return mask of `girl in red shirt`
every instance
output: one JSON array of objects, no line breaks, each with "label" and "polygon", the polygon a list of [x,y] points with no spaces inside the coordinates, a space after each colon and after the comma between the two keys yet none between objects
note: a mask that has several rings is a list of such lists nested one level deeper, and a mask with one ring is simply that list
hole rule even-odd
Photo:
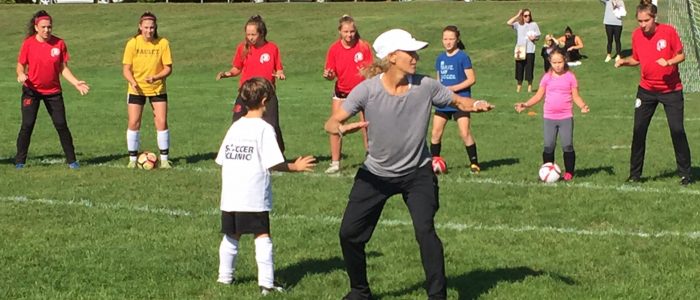
[{"label": "girl in red shirt", "polygon": [[[216,81],[225,78],[240,76],[239,87],[247,80],[253,77],[261,77],[266,79],[274,85],[276,79],[285,80],[286,78],[282,67],[282,63],[278,47],[275,43],[266,40],[267,31],[266,26],[261,16],[256,15],[249,18],[244,27],[245,36],[245,40],[238,45],[232,63],[231,70],[220,72],[216,75]],[[268,101],[266,105],[266,112],[263,119],[275,128],[278,144],[283,153],[285,148],[281,130],[279,125],[278,108],[278,100],[275,92]],[[233,111],[233,122],[235,122],[248,112],[239,95],[236,99]]]},{"label": "girl in red shirt", "polygon": [[[355,86],[364,80],[364,76],[361,75],[360,71],[373,62],[372,54],[368,43],[361,39],[353,18],[348,15],[344,15],[340,18],[338,30],[340,38],[330,46],[327,55],[323,76],[328,80],[332,80],[336,79],[332,101],[332,113],[337,110],[350,92]],[[338,135],[331,134],[329,136],[331,152],[331,163],[329,167],[325,172],[329,174],[340,172],[340,162],[342,146],[342,141]],[[362,128],[365,148],[367,150],[367,128]],[[364,113],[360,111],[360,120],[365,122]]]},{"label": "girl in red shirt", "polygon": [[67,80],[83,95],[88,93],[89,87],[85,82],[77,79],[68,67],[69,55],[64,41],[52,34],[52,18],[46,11],[40,10],[31,17],[27,30],[27,34],[19,53],[16,69],[17,81],[23,84],[22,89],[21,103],[22,121],[17,141],[16,168],[20,169],[24,168],[32,134],[41,101],[43,100],[48,112],[59,135],[59,139],[66,157],[68,165],[71,169],[79,168],[75,153],[72,136],[67,124],[64,104],[59,74]]},{"label": "girl in red shirt", "polygon": [[677,65],[685,60],[682,43],[678,34],[674,28],[666,24],[656,23],[657,7],[648,0],[642,0],[638,7],[636,15],[639,27],[632,33],[632,56],[616,61],[615,67],[626,66],[640,66],[641,75],[636,98],[633,133],[630,163],[630,175],[627,182],[637,182],[641,181],[645,152],[646,136],[652,117],[659,103],[663,104],[669,126],[677,164],[677,172],[681,178],[680,185],[685,186],[691,183],[691,156],[683,121],[684,115],[684,106],[683,89]]}]

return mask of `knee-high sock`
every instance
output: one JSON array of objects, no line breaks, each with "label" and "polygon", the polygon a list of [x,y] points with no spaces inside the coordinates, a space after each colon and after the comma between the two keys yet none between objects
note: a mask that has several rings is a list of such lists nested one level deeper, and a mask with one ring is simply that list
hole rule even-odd
[{"label": "knee-high sock", "polygon": [[255,239],[255,256],[257,264],[258,274],[258,285],[265,287],[274,287],[274,273],[273,250],[273,246],[270,237],[260,237]]},{"label": "knee-high sock", "polygon": [[139,132],[138,130],[135,131],[127,129],[126,133],[127,145],[127,149],[129,153],[130,159],[136,160],[138,153],[140,141],[140,137]]},{"label": "knee-high sock", "polygon": [[220,259],[218,281],[223,282],[232,282],[234,278],[236,259],[238,252],[238,241],[228,235],[224,235],[219,250],[219,255]]},{"label": "knee-high sock", "polygon": [[169,135],[169,130],[167,129],[163,131],[157,131],[157,141],[160,152],[160,159],[162,160],[166,160],[168,159],[169,149],[169,144],[170,140]]}]

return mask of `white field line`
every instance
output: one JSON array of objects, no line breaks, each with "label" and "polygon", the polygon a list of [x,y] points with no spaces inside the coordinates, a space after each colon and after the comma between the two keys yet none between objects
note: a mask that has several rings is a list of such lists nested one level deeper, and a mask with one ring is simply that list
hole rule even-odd
[{"label": "white field line", "polygon": [[[479,175],[480,176],[460,177],[440,177],[439,182],[448,184],[457,183],[465,183],[488,184],[502,186],[527,187],[564,188],[574,188],[590,190],[592,189],[619,192],[649,193],[652,194],[667,194],[700,195],[700,190],[680,187],[674,184],[674,188],[656,188],[646,187],[637,184],[603,185],[586,182],[579,182],[568,183],[560,182],[553,184],[544,184],[536,180],[516,182],[508,181],[504,181]],[[350,179],[354,178],[354,173],[329,175],[323,173],[313,172],[308,172],[291,174],[280,172],[273,172],[273,176],[302,176],[344,179]],[[217,167],[200,167],[178,166],[168,171],[186,172],[191,171],[205,173],[218,173],[220,169]],[[82,165],[90,167],[126,168],[127,166],[111,164],[96,164],[92,165]]]},{"label": "white field line", "polygon": [[[651,238],[677,237],[691,239],[700,239],[700,231],[691,231],[687,232],[671,231],[648,232],[611,229],[599,230],[580,229],[567,227],[537,226],[528,225],[514,226],[503,224],[492,225],[475,223],[468,224],[448,222],[436,224],[436,228],[461,232],[466,231],[487,231],[521,233],[526,232],[576,235],[581,236],[619,236],[628,237]],[[0,202],[8,202],[34,204],[72,206],[110,210],[123,210],[157,215],[193,217],[203,215],[219,215],[219,210],[207,210],[198,212],[160,207],[141,206],[131,205],[94,203],[86,199],[64,201],[42,198],[33,200],[23,196],[1,196]],[[272,213],[272,219],[300,220],[312,223],[338,225],[341,221],[340,217],[326,216],[311,216],[278,214]],[[381,226],[398,227],[412,227],[411,221],[390,219],[380,219]]]}]

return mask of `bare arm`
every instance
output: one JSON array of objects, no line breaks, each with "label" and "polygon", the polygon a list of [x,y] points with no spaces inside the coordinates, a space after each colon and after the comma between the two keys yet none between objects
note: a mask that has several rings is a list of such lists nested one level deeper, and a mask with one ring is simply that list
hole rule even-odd
[{"label": "bare arm", "polygon": [[685,56],[683,52],[682,51],[678,53],[675,56],[668,60],[661,58],[657,61],[658,64],[662,66],[669,66],[676,65],[684,61],[685,60]]},{"label": "bare arm", "polygon": [[575,44],[568,49],[566,50],[569,51],[576,49],[581,49],[583,48],[583,44],[582,39],[578,36],[576,36],[575,39]]},{"label": "bare arm", "polygon": [[299,156],[294,162],[290,163],[284,162],[272,167],[270,169],[275,171],[290,172],[308,172],[313,171],[313,169],[316,165],[316,161],[315,157],[311,156]]},{"label": "bare arm", "polygon": [[169,76],[171,74],[172,70],[172,65],[164,65],[164,67],[162,71],[157,74],[146,78],[146,82],[151,83],[152,83],[158,80],[162,80]]},{"label": "bare arm", "polygon": [[522,13],[522,10],[519,10],[517,14],[508,20],[506,23],[508,26],[512,26],[513,23],[517,21],[520,17]]},{"label": "bare arm", "polygon": [[543,96],[544,96],[545,90],[544,88],[539,88],[536,94],[531,97],[530,99],[525,102],[520,102],[515,104],[514,106],[515,110],[519,113],[526,109],[535,105],[542,100]]},{"label": "bare arm", "polygon": [[235,77],[239,75],[241,73],[241,69],[237,68],[238,67],[233,66],[230,70],[217,73],[216,78],[216,80],[219,80],[223,78]]},{"label": "bare arm", "polygon": [[615,62],[615,67],[617,68],[623,66],[635,66],[639,65],[639,61],[638,61],[632,57],[634,56],[630,56],[621,59]]},{"label": "bare arm", "polygon": [[127,81],[132,88],[138,90],[139,88],[137,83],[133,75],[132,70],[132,65],[130,64],[124,64],[123,67],[123,76]]},{"label": "bare arm", "polygon": [[27,79],[28,78],[26,72],[26,65],[18,63],[17,64],[16,69],[17,77],[17,81],[20,83],[24,83]]},{"label": "bare arm", "polygon": [[67,80],[79,91],[81,95],[86,95],[89,91],[89,87],[86,83],[85,81],[82,81],[76,78],[68,67],[68,66],[67,62],[64,62],[63,67],[61,73],[63,77]]},{"label": "bare arm", "polygon": [[466,89],[474,85],[476,81],[475,73],[472,68],[468,69],[464,70],[467,79],[455,85],[447,87],[451,90],[451,91],[456,92]]},{"label": "bare arm", "polygon": [[358,131],[359,129],[367,127],[369,123],[367,122],[357,122],[346,124],[343,123],[352,116],[342,108],[332,113],[329,119],[325,122],[324,128],[327,133],[341,136]]},{"label": "bare arm", "polygon": [[496,107],[491,104],[484,100],[475,100],[469,97],[463,97],[457,94],[452,94],[452,101],[450,105],[459,109],[460,110],[468,112],[485,112],[491,110]]},{"label": "bare arm", "polygon": [[579,93],[578,87],[572,89],[572,98],[574,103],[580,108],[582,113],[587,113],[589,112],[589,108],[585,102],[582,98]]}]

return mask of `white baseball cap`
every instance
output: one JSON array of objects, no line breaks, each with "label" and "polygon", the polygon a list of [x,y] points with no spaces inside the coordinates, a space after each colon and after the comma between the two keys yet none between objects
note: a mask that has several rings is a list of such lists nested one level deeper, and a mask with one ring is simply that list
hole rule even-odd
[{"label": "white baseball cap", "polygon": [[398,50],[407,51],[416,51],[427,47],[428,43],[426,42],[416,40],[409,32],[401,29],[392,29],[379,35],[372,44],[378,58],[382,59],[391,53]]}]

